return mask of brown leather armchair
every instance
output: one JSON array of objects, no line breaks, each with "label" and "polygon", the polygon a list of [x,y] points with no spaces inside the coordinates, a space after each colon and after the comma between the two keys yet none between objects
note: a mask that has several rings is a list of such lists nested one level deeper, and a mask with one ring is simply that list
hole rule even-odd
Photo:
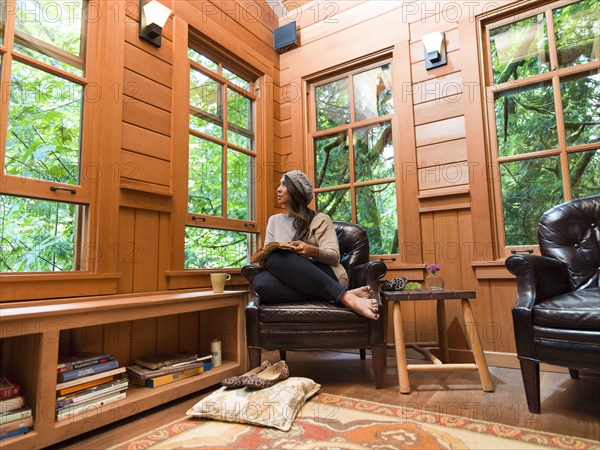
[{"label": "brown leather armchair", "polygon": [[572,378],[579,378],[579,368],[594,371],[600,370],[600,195],[567,202],[550,209],[540,219],[538,233],[541,256],[533,255],[520,255],[507,258],[506,267],[517,276],[518,296],[512,311],[517,349],[529,410],[533,413],[540,413],[539,362],[568,367]]},{"label": "brown leather armchair", "polygon": [[[365,359],[366,349],[371,349],[376,389],[383,387],[386,353],[386,341],[384,332],[385,308],[380,308],[380,318],[376,320],[368,320],[342,305],[336,305],[326,301],[286,302],[285,298],[279,303],[261,304],[256,292],[251,288],[251,297],[245,311],[246,317],[246,331],[250,369],[259,366],[261,362],[261,350],[279,350],[283,360],[286,350],[304,351],[360,348],[360,359]],[[369,261],[369,246],[367,234],[361,226],[352,223],[334,222],[340,246],[341,261],[349,274],[349,288],[370,285],[379,300],[379,280],[388,270],[382,261]],[[250,283],[262,268],[250,264],[242,269],[242,276]]]}]

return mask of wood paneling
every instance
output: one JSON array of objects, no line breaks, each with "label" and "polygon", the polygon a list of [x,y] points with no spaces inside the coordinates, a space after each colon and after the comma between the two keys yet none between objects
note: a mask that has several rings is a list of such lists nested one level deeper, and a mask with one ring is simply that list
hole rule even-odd
[{"label": "wood paneling", "polygon": [[423,146],[463,138],[465,137],[465,124],[464,117],[460,116],[455,118],[447,119],[422,125],[415,127],[416,139],[417,146]]},{"label": "wood paneling", "polygon": [[171,141],[169,137],[162,134],[123,122],[122,125],[122,149],[168,161],[170,160],[170,147]]},{"label": "wood paneling", "polygon": [[168,186],[170,182],[170,174],[169,172],[170,166],[168,162],[155,158],[142,155],[124,150],[121,155],[121,162],[123,169],[121,175],[124,178],[132,179],[159,185]]},{"label": "wood paneling", "polygon": [[171,89],[164,86],[150,79],[136,73],[127,69],[124,72],[124,81],[123,92],[131,102],[132,98],[164,110],[170,113],[171,107]]},{"label": "wood paneling", "polygon": [[125,64],[127,68],[150,79],[162,84],[167,87],[171,87],[172,83],[172,65],[162,60],[127,42],[125,44]]},{"label": "wood paneling", "polygon": [[123,105],[123,120],[124,122],[157,132],[170,137],[171,132],[170,119],[170,114],[166,111],[136,100],[126,96]]}]

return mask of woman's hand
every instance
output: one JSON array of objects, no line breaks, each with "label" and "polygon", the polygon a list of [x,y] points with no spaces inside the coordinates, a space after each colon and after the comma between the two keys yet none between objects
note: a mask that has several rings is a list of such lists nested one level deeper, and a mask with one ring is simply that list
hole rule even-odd
[{"label": "woman's hand", "polygon": [[306,243],[302,241],[292,241],[291,243],[294,247],[294,252],[300,256],[306,258],[318,256],[319,252],[319,248]]}]

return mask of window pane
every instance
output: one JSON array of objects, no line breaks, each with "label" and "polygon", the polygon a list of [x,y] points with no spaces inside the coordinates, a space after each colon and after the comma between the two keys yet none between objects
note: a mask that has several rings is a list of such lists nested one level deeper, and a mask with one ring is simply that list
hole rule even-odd
[{"label": "window pane", "polygon": [[4,34],[6,19],[6,1],[4,0],[0,0],[0,44],[4,44]]},{"label": "window pane", "polygon": [[228,131],[228,142],[230,143],[249,150],[253,150],[252,146],[252,142],[251,138],[241,133],[237,133],[230,128]]},{"label": "window pane", "polygon": [[217,216],[222,216],[222,169],[223,165],[222,154],[222,146],[194,136],[190,136],[189,147],[189,166],[188,189],[188,211],[199,214],[203,214]]},{"label": "window pane", "polygon": [[584,0],[553,11],[553,16],[559,64],[561,68],[600,59],[600,2],[596,0]]},{"label": "window pane", "polygon": [[394,155],[392,141],[392,131],[390,122],[383,123],[357,129],[354,132],[355,181],[365,181],[390,177],[394,177]]},{"label": "window pane", "polygon": [[389,64],[363,72],[353,76],[354,94],[355,120],[359,121],[371,118],[382,116],[393,113],[392,83],[391,74],[391,68]]},{"label": "window pane", "polygon": [[554,148],[558,145],[555,111],[552,86],[548,84],[537,84],[502,92],[496,95],[495,103],[498,150],[499,156],[507,156]]},{"label": "window pane", "polygon": [[0,247],[0,272],[25,272],[70,271],[75,269],[75,242],[78,206],[79,205],[7,196],[1,195],[0,200],[0,229],[2,229]]},{"label": "window pane", "polygon": [[497,84],[549,71],[549,63],[548,42],[545,17],[543,13],[536,16],[490,30],[490,46],[492,58],[492,64],[494,83]]},{"label": "window pane", "polygon": [[390,183],[360,187],[356,188],[356,201],[357,223],[366,228],[369,241],[371,254],[388,254],[392,253],[392,247],[396,241],[397,231],[397,221],[396,188],[395,183]]},{"label": "window pane", "polygon": [[200,72],[192,69],[190,72],[190,104],[199,109],[221,119],[220,103],[219,99],[220,87],[216,81]]},{"label": "window pane", "polygon": [[316,196],[317,211],[322,212],[330,216],[333,220],[338,221],[353,222],[352,214],[351,199],[349,188],[348,189],[340,190],[318,193]]},{"label": "window pane", "polygon": [[74,0],[16,0],[15,27],[15,46],[16,50],[65,70],[81,75],[83,67],[83,40],[82,30],[83,2]]},{"label": "window pane", "polygon": [[201,115],[192,113],[190,116],[190,128],[217,138],[222,139],[223,135],[223,130],[221,125],[215,121],[212,117],[208,118],[203,118]]},{"label": "window pane", "polygon": [[569,166],[572,194],[573,198],[578,198],[600,194],[600,150],[595,150],[569,154]]},{"label": "window pane", "polygon": [[322,130],[350,123],[349,96],[348,78],[344,78],[321,86],[317,86],[315,90],[316,96],[316,110],[317,130]]},{"label": "window pane", "polygon": [[332,186],[349,183],[350,179],[349,150],[346,132],[331,136],[315,139],[314,143],[315,147],[315,159],[316,163],[315,172],[315,184],[317,188]]},{"label": "window pane", "polygon": [[251,235],[246,233],[222,230],[192,227],[186,227],[185,248],[185,260],[184,265],[185,269],[196,269],[225,267],[240,268],[249,262],[249,252],[251,241]]},{"label": "window pane", "polygon": [[560,160],[559,156],[503,163],[499,166],[502,186],[502,197],[504,213],[505,236],[507,245],[531,245],[537,243],[537,232],[539,219],[544,212],[564,200],[561,177]]},{"label": "window pane", "polygon": [[228,150],[228,158],[227,163],[228,167],[227,178],[227,216],[232,219],[249,220],[254,220],[253,206],[249,199],[254,198],[255,165],[255,159],[243,153],[233,150]]},{"label": "window pane", "polygon": [[196,62],[206,68],[218,74],[218,64],[195,50],[191,48],[188,48],[188,58]]},{"label": "window pane", "polygon": [[249,91],[250,89],[250,82],[237,75],[225,68],[223,68],[223,77],[230,81],[234,84],[244,89]]},{"label": "window pane", "polygon": [[228,122],[240,127],[246,130],[250,130],[252,127],[252,102],[247,98],[228,88],[227,93]]},{"label": "window pane", "polygon": [[565,80],[561,80],[561,90],[567,145],[573,145],[590,143],[600,141],[600,73],[596,71],[593,73],[587,73],[580,76]]},{"label": "window pane", "polygon": [[79,184],[79,175],[81,135],[82,98],[83,94],[82,86],[13,60],[13,69],[11,79],[10,106],[6,147],[5,170],[7,174],[71,184]]}]

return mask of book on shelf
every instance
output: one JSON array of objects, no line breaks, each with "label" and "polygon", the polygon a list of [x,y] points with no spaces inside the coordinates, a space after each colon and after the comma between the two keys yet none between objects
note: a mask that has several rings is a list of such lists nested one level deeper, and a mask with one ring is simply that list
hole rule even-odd
[{"label": "book on shelf", "polygon": [[0,434],[0,440],[1,440],[15,436],[27,433],[29,430],[28,426],[20,429],[5,433],[6,434]]},{"label": "book on shelf", "polygon": [[209,356],[200,357],[188,362],[175,364],[152,370],[142,366],[136,365],[128,366],[127,371],[129,378],[146,379],[169,374],[179,372],[188,369],[199,367],[204,367],[206,361],[211,359],[213,355],[207,355]]},{"label": "book on shelf", "polygon": [[86,382],[81,384],[75,385],[70,387],[57,390],[57,396],[63,396],[79,392],[88,388],[96,386],[116,380],[116,379],[122,375],[110,375],[112,376],[107,376],[99,379]]},{"label": "book on shelf", "polygon": [[68,395],[57,397],[56,402],[56,407],[57,409],[74,404],[80,404],[114,392],[120,392],[126,390],[129,384],[129,380],[126,378],[120,378],[122,379],[116,380],[79,391]]},{"label": "book on shelf", "polygon": [[118,361],[114,359],[104,362],[83,367],[80,368],[62,372],[57,374],[57,382],[62,383],[69,381],[83,378],[88,376],[105,372],[119,367]]},{"label": "book on shelf", "polygon": [[276,250],[282,250],[293,251],[295,248],[295,246],[289,243],[281,242],[271,242],[251,255],[250,262],[259,265],[263,265],[271,254]]},{"label": "book on shelf", "polygon": [[20,386],[15,380],[8,376],[0,376],[0,399],[4,399],[15,396],[19,395],[20,391]]},{"label": "book on shelf", "polygon": [[152,355],[141,356],[133,358],[133,362],[138,365],[144,367],[155,370],[167,366],[171,366],[177,364],[189,362],[197,359],[199,355],[189,352],[169,352]]},{"label": "book on shelf", "polygon": [[[79,386],[84,384],[102,379],[115,375],[126,372],[126,367],[119,367],[114,369],[107,371],[72,380],[57,384],[56,389],[57,391],[61,391],[69,388]],[[86,387],[91,387],[87,385],[76,390],[84,389]],[[112,381],[109,379],[103,382]],[[64,395],[65,393],[61,392],[60,395]],[[102,384],[100,383],[96,383],[92,385]]]},{"label": "book on shelf", "polygon": [[88,412],[88,410],[96,412],[97,408],[113,403],[115,403],[126,398],[126,392],[115,392],[99,398],[80,404],[69,405],[58,410],[57,409],[56,420],[60,421],[72,418],[77,415]]},{"label": "book on shelf", "polygon": [[76,353],[78,354],[64,355],[59,355],[57,369],[58,373],[72,370],[108,361],[114,359],[113,355],[105,353]]},{"label": "book on shelf", "polygon": [[28,417],[10,422],[0,425],[0,434],[3,434],[23,428],[27,428],[33,425],[33,416],[28,416]]},{"label": "book on shelf", "polygon": [[[153,378],[149,378],[144,380],[134,380],[133,382],[136,384],[142,385],[146,387],[155,388],[180,380],[194,376],[200,374],[204,372],[204,367],[198,367],[189,369],[178,372],[157,377]],[[210,362],[207,363],[210,365]]]},{"label": "book on shelf", "polygon": [[26,418],[32,415],[32,409],[29,407],[24,406],[24,407],[11,411],[0,414],[0,425]]},{"label": "book on shelf", "polygon": [[17,396],[11,397],[1,400],[0,401],[0,414],[6,412],[17,409],[25,405],[25,397],[21,395]]}]

